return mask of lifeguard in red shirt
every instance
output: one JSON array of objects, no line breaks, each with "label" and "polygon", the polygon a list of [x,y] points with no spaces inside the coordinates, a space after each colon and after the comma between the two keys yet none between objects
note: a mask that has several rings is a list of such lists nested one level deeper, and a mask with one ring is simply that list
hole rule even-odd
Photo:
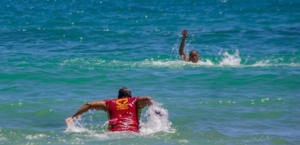
[{"label": "lifeguard in red shirt", "polygon": [[72,117],[68,118],[65,120],[68,127],[69,126],[73,124],[73,119],[86,112],[91,109],[94,110],[101,110],[106,111],[108,115],[109,123],[108,130],[111,131],[130,131],[139,132],[139,121],[141,113],[142,108],[153,103],[153,100],[149,97],[133,97],[132,98],[130,89],[126,88],[127,87],[122,87],[119,91],[118,99],[114,99],[108,100],[98,101],[87,103],[80,108]]}]

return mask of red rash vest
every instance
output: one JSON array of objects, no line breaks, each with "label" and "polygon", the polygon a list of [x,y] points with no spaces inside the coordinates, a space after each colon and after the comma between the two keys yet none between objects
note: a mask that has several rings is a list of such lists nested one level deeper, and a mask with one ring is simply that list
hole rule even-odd
[{"label": "red rash vest", "polygon": [[138,97],[132,97],[130,98],[122,98],[118,99],[104,100],[108,108],[109,127],[107,128],[111,131],[132,131],[139,132],[138,126],[139,128],[139,123],[140,109],[137,108],[137,103]]}]

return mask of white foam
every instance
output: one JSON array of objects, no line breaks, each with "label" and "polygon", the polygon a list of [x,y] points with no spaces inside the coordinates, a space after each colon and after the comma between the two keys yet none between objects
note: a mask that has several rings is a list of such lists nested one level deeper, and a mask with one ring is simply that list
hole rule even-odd
[{"label": "white foam", "polygon": [[[201,67],[258,67],[275,67],[279,66],[288,67],[299,67],[300,65],[297,58],[290,59],[289,62],[283,63],[284,59],[282,58],[275,58],[263,60],[258,60],[252,64],[247,64],[248,60],[245,61],[244,64],[241,64],[242,59],[239,54],[239,50],[237,48],[233,54],[226,51],[221,51],[217,54],[222,57],[220,59],[217,57],[209,59],[202,59],[197,62],[199,63],[193,63],[189,62],[181,61],[179,57],[176,57],[175,60],[166,59],[161,61],[158,56],[157,60],[153,59],[155,58],[146,59],[142,61],[125,61],[113,60],[109,61],[100,59],[80,58],[77,58],[66,60],[58,65],[65,66],[73,66],[84,67],[90,69],[94,69],[106,67],[111,68],[120,68],[118,67],[125,68],[160,68],[181,69],[185,69]],[[212,61],[216,59],[218,61]]]},{"label": "white foam", "polygon": [[221,62],[220,63],[221,66],[227,65],[232,66],[239,66],[241,61],[241,58],[240,58],[238,49],[237,48],[235,53],[231,55],[227,52],[224,52],[223,54],[223,58]]},{"label": "white foam", "polygon": [[[1,133],[0,136],[0,141],[6,141],[8,139],[4,137],[3,137]],[[1,131],[1,126],[0,128],[0,133]]]},{"label": "white foam", "polygon": [[197,63],[197,64],[211,66],[215,64],[208,59],[205,60],[207,61],[203,61],[199,60]]},{"label": "white foam", "polygon": [[170,133],[174,133],[175,131],[176,130],[171,127],[172,123],[168,120],[168,111],[165,109],[161,107],[156,103],[155,103],[149,107],[144,116],[148,119],[147,120],[146,122],[140,121],[141,129],[140,127],[140,132],[143,134],[150,134],[163,131],[164,132]]},{"label": "white foam", "polygon": [[37,134],[35,135],[27,135],[25,138],[29,140],[39,139],[47,137],[45,134]]},{"label": "white foam", "polygon": [[[123,67],[124,66],[133,67],[137,67],[141,68],[145,67],[152,68],[167,68],[178,69],[182,69],[188,67],[188,68],[191,67],[207,66],[213,66],[214,64],[214,63],[207,59],[205,61],[199,60],[198,63],[195,63],[175,60],[176,61],[172,61],[150,60],[152,61],[146,60],[141,62],[127,63],[122,62]],[[116,61],[115,63],[117,65],[118,65]],[[121,63],[120,61],[119,64]]]},{"label": "white foam", "polygon": [[187,140],[182,139],[177,142],[179,143],[186,143],[186,144],[190,142]]},{"label": "white foam", "polygon": [[81,120],[81,116],[79,117],[78,118],[73,120],[73,124],[67,127],[67,128],[64,132],[69,133],[76,132],[74,133],[79,133],[84,132],[93,133],[93,131],[86,128],[82,125]]},{"label": "white foam", "polygon": [[262,61],[254,62],[256,63],[251,66],[257,67],[258,66],[262,67],[266,66],[270,66],[269,62],[271,61],[268,60],[264,60],[266,61]]},{"label": "white foam", "polygon": [[273,66],[278,67],[299,67],[300,65],[300,64],[294,63],[273,63],[273,60],[272,60],[266,59],[268,60],[264,60],[256,62],[253,64],[249,66],[256,67],[275,67]]},{"label": "white foam", "polygon": [[0,141],[7,141],[8,139],[4,137],[0,136]]}]

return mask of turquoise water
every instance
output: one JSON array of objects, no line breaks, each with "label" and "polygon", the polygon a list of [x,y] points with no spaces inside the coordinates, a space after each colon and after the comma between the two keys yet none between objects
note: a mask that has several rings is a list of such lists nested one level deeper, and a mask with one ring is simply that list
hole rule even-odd
[{"label": "turquoise water", "polygon": [[[127,1],[41,0],[2,0],[0,4],[0,138],[0,144],[202,144],[300,144],[300,94],[300,0],[258,1],[235,0],[183,1],[139,1],[131,0]],[[149,118],[150,107],[143,110],[142,134],[126,133],[107,133],[105,127],[107,119],[104,112],[91,111],[82,116],[77,128],[67,128],[64,121],[86,102],[116,98],[118,89],[123,86],[130,87],[134,96],[150,96],[159,103],[168,116],[162,119]],[[181,31],[185,27],[190,33],[186,43],[186,51],[195,50],[202,56],[197,64],[179,61],[178,51],[181,39]]]}]

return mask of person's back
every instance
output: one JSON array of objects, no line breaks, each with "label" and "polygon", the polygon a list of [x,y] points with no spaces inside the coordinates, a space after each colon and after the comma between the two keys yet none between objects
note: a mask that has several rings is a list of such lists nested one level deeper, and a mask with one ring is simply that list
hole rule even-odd
[{"label": "person's back", "polygon": [[119,91],[118,99],[112,99],[87,103],[80,108],[72,117],[65,119],[67,126],[71,126],[73,123],[74,118],[76,118],[87,111],[91,109],[94,110],[102,110],[108,113],[109,124],[108,129],[110,131],[130,131],[139,132],[139,122],[141,111],[141,109],[148,105],[150,105],[154,102],[151,98],[146,96],[142,97],[133,97],[132,98],[130,89],[126,88],[127,87],[122,87]]},{"label": "person's back", "polygon": [[129,97],[131,98],[125,97],[127,98],[123,98],[108,100],[104,100],[108,109],[107,114],[108,112],[109,125],[108,129],[111,131],[128,131],[129,128],[131,130],[129,131],[134,131],[138,132],[140,111],[141,110],[137,105],[137,101],[139,97]]}]

